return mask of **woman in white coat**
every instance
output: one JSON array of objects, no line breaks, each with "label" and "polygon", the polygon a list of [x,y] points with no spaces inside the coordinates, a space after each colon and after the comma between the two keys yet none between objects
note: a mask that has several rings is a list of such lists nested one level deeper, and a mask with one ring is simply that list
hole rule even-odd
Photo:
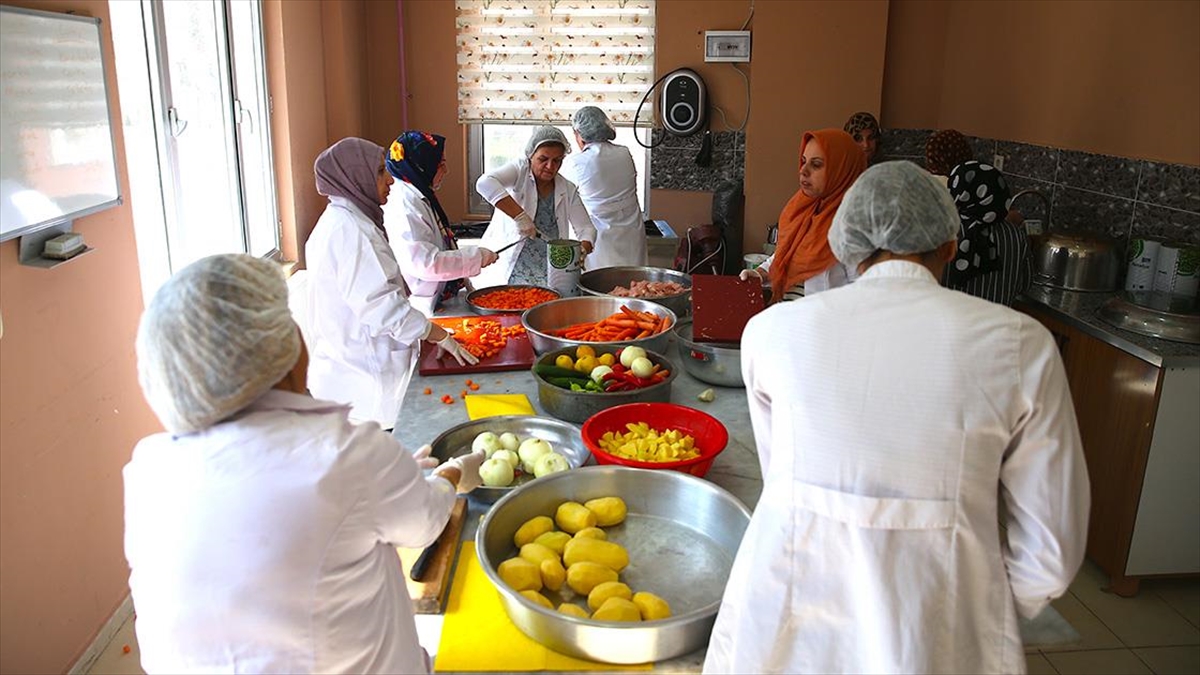
[{"label": "woman in white coat", "polygon": [[137,339],[139,380],[148,402],[167,431],[142,439],[125,469],[125,545],[143,669],[147,672],[428,673],[430,664],[418,642],[412,607],[394,547],[424,547],[438,537],[453,507],[456,493],[478,486],[482,453],[452,460],[425,477],[420,469],[436,466],[427,445],[412,454],[376,426],[351,424],[346,406],[314,399],[306,393],[307,352],[287,305],[287,289],[278,265],[245,254],[207,257],[183,269],[159,289],[142,318]]},{"label": "woman in white coat", "polygon": [[405,131],[391,144],[386,162],[388,171],[396,180],[388,200],[383,206],[384,227],[410,293],[409,302],[427,316],[431,316],[441,301],[454,297],[465,279],[477,275],[481,269],[495,262],[498,256],[486,247],[459,247],[449,226],[448,218],[436,195],[447,173],[447,165],[444,157],[445,140],[443,136],[417,131]]},{"label": "woman in white coat", "polygon": [[572,238],[580,241],[583,255],[589,254],[594,248],[596,229],[574,184],[559,174],[565,155],[571,151],[566,137],[554,126],[542,126],[535,129],[526,146],[525,157],[510,162],[494,171],[484,173],[476,183],[477,192],[496,208],[493,218],[483,236],[483,244],[494,251],[516,242],[520,243],[500,253],[498,263],[484,270],[473,280],[476,286],[492,286],[512,283],[545,286],[547,282],[547,240]]},{"label": "woman in white coat", "polygon": [[945,188],[915,164],[889,161],[867,170],[844,197],[828,239],[839,260],[863,274],[854,284],[770,308],[751,319],[742,338],[743,373],[765,486],[734,563],[704,663],[706,673],[1022,673],[1026,666],[1017,616],[1032,618],[1067,590],[1083,559],[1088,528],[1089,486],[1075,415],[1059,353],[1049,332],[1028,315],[939,286],[940,273],[956,249],[957,213]]},{"label": "woman in white coat", "polygon": [[314,397],[350,404],[352,419],[376,422],[386,430],[394,426],[421,340],[432,342],[460,363],[477,361],[446,330],[429,321],[407,301],[408,291],[383,228],[382,204],[387,201],[393,180],[385,168],[383,147],[362,139],[347,137],[321,153],[314,165],[318,192],[329,198],[329,204],[319,219],[305,246],[308,284],[306,337],[311,341],[312,362],[309,371],[309,385]]},{"label": "woman in white coat", "polygon": [[595,249],[586,261],[588,269],[615,266],[644,266],[647,262],[647,242],[641,209],[637,197],[637,173],[630,150],[611,142],[616,136],[616,130],[602,110],[594,106],[584,106],[573,115],[572,124],[580,152],[568,158],[564,163],[562,174],[578,186],[579,194],[597,230]]}]

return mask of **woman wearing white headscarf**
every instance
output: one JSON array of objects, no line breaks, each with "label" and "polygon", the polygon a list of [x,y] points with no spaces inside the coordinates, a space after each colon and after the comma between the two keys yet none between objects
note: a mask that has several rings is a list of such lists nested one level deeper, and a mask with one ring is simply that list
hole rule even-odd
[{"label": "woman wearing white headscarf", "polygon": [[597,230],[595,250],[587,259],[587,269],[615,266],[645,266],[647,261],[647,242],[641,209],[637,197],[637,173],[631,153],[627,148],[610,142],[616,137],[616,130],[602,110],[594,106],[585,106],[577,111],[571,120],[580,153],[568,157],[561,172],[575,184]]},{"label": "woman wearing white headscarf", "polygon": [[[828,237],[837,259],[861,273],[856,283],[795,302],[775,305],[750,320],[742,339],[743,369],[764,488],[734,563],[705,660],[704,672],[814,673],[1022,673],[1026,664],[1016,616],[1033,617],[1066,591],[1082,562],[1088,529],[1089,487],[1075,415],[1059,353],[1049,332],[1026,314],[938,286],[942,267],[955,256],[958,216],[945,187],[913,163],[887,162],[868,169],[845,195]],[[1006,531],[999,527],[1003,499]]]},{"label": "woman wearing white headscarf", "polygon": [[137,337],[139,379],[148,402],[167,431],[141,440],[125,470],[125,543],[143,667],[147,673],[222,672],[349,673],[372,672],[429,672],[428,660],[417,640],[413,612],[395,547],[424,547],[437,538],[449,516],[456,494],[478,487],[482,452],[450,460],[426,479],[420,470],[435,465],[427,445],[412,454],[376,426],[351,424],[346,406],[314,399],[306,393],[307,354],[288,307],[286,285],[276,264],[245,255],[217,255],[195,262],[167,281],[146,308]]},{"label": "woman wearing white headscarf", "polygon": [[[525,148],[525,157],[514,160],[493,171],[484,173],[476,183],[477,192],[495,207],[494,215],[482,239],[482,246],[500,253],[498,262],[484,269],[472,282],[478,287],[511,284],[547,285],[547,239],[580,239],[583,255],[591,254],[596,238],[596,229],[574,184],[559,173],[565,156],[570,152],[569,143],[561,131],[551,126],[542,126],[535,129]],[[503,248],[515,242],[519,243],[501,252]]]},{"label": "woman wearing white headscarf", "polygon": [[305,245],[307,273],[305,312],[305,335],[313,352],[309,386],[316,397],[350,404],[354,420],[374,421],[386,430],[394,427],[422,339],[434,344],[461,364],[478,362],[443,328],[431,322],[408,302],[409,290],[387,238],[381,205],[387,202],[393,180],[386,168],[384,148],[364,139],[346,138],[321,153],[314,163],[317,191],[330,200]]}]

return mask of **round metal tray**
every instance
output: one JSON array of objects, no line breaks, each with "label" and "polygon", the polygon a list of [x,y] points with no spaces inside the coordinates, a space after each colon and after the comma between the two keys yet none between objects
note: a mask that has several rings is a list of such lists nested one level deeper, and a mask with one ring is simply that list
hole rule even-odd
[{"label": "round metal tray", "polygon": [[[539,403],[546,412],[555,417],[569,422],[582,423],[599,411],[618,405],[641,402],[670,402],[672,384],[679,372],[665,356],[647,350],[647,357],[655,364],[669,370],[670,374],[662,382],[637,390],[622,392],[576,392],[551,384],[533,369],[532,374],[538,388]],[[567,348],[543,354],[536,363],[553,365],[557,357],[564,354],[574,357],[576,348]],[[608,348],[598,347],[597,354],[614,352],[616,347]]]},{"label": "round metal tray", "polygon": [[708,343],[698,342],[693,339],[693,324],[691,318],[680,321],[674,328],[679,359],[687,372],[697,379],[710,384],[728,387],[744,387],[740,359],[740,344],[732,343]]},{"label": "round metal tray", "polygon": [[[548,476],[506,496],[493,506],[476,533],[476,548],[481,566],[498,590],[507,614],[523,633],[554,650],[577,657],[611,663],[632,664],[660,661],[695,651],[707,644],[736,552],[751,518],[748,508],[723,489],[707,481],[674,471],[657,471],[603,465]],[[581,502],[605,496],[622,497],[629,510],[624,523],[605,529],[610,539],[627,548],[631,562],[619,577],[635,591],[652,592],[669,602],[673,615],[668,619],[637,623],[612,622],[578,618],[543,608],[519,595],[500,579],[496,568],[504,560],[517,554],[513,541],[514,532],[528,519],[542,515],[553,516],[558,505],[567,500]],[[547,593],[556,606],[564,599]]]},{"label": "round metal tray", "polygon": [[619,286],[627,286],[633,281],[672,281],[684,286],[687,290],[676,294],[665,296],[631,296],[637,299],[658,303],[673,311],[680,317],[690,315],[692,310],[691,288],[692,284],[691,275],[671,269],[643,266],[616,266],[597,269],[582,273],[577,287],[587,295],[610,297],[627,297],[610,295],[611,290]]},{"label": "round metal tray", "polygon": [[482,307],[476,304],[475,299],[492,292],[507,290],[531,289],[535,288],[553,293],[556,299],[562,296],[557,291],[543,286],[527,285],[502,285],[477,289],[469,293],[466,297],[466,303],[473,312],[480,315],[503,314],[520,314],[530,308],[510,309],[494,309]]},{"label": "round metal tray", "polygon": [[670,336],[670,329],[645,338],[611,342],[585,342],[561,338],[550,335],[543,331],[558,329],[578,323],[599,321],[617,312],[624,305],[635,311],[646,311],[668,319],[672,327],[677,321],[677,315],[668,308],[648,300],[607,296],[584,296],[556,300],[541,304],[525,312],[522,316],[522,321],[535,352],[541,354],[550,351],[587,344],[599,349],[634,345],[642,347],[648,351],[665,352]]},{"label": "round metal tray", "polygon": [[[523,439],[530,436],[540,438],[550,443],[554,451],[564,456],[573,470],[579,468],[590,458],[590,454],[583,442],[579,427],[553,418],[521,415],[487,417],[460,424],[445,431],[433,441],[431,455],[442,461],[471,452],[471,444],[478,434],[488,430],[497,433],[512,432]],[[511,486],[505,487],[480,486],[471,492],[470,496],[484,503],[492,503],[521,486],[539,479],[523,473]]]},{"label": "round metal tray", "polygon": [[1100,319],[1118,328],[1140,334],[1171,341],[1200,344],[1200,310],[1196,298],[1177,296],[1159,292],[1126,291],[1109,300],[1096,312]]}]

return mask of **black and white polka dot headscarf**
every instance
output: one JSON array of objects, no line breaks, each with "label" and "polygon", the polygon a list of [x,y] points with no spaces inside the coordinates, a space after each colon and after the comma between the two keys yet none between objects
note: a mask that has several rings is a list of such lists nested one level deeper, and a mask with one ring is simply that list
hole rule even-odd
[{"label": "black and white polka dot headscarf", "polygon": [[951,169],[948,186],[959,214],[961,227],[957,254],[947,271],[950,282],[956,284],[964,283],[978,275],[1001,269],[1001,264],[993,226],[1006,218],[1011,197],[1002,173],[992,166],[971,159]]}]

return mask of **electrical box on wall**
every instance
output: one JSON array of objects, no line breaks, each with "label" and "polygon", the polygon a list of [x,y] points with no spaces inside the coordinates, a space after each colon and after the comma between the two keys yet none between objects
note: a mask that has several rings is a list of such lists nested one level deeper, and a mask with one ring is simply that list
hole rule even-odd
[{"label": "electrical box on wall", "polygon": [[751,49],[751,31],[705,31],[705,62],[749,62]]}]

